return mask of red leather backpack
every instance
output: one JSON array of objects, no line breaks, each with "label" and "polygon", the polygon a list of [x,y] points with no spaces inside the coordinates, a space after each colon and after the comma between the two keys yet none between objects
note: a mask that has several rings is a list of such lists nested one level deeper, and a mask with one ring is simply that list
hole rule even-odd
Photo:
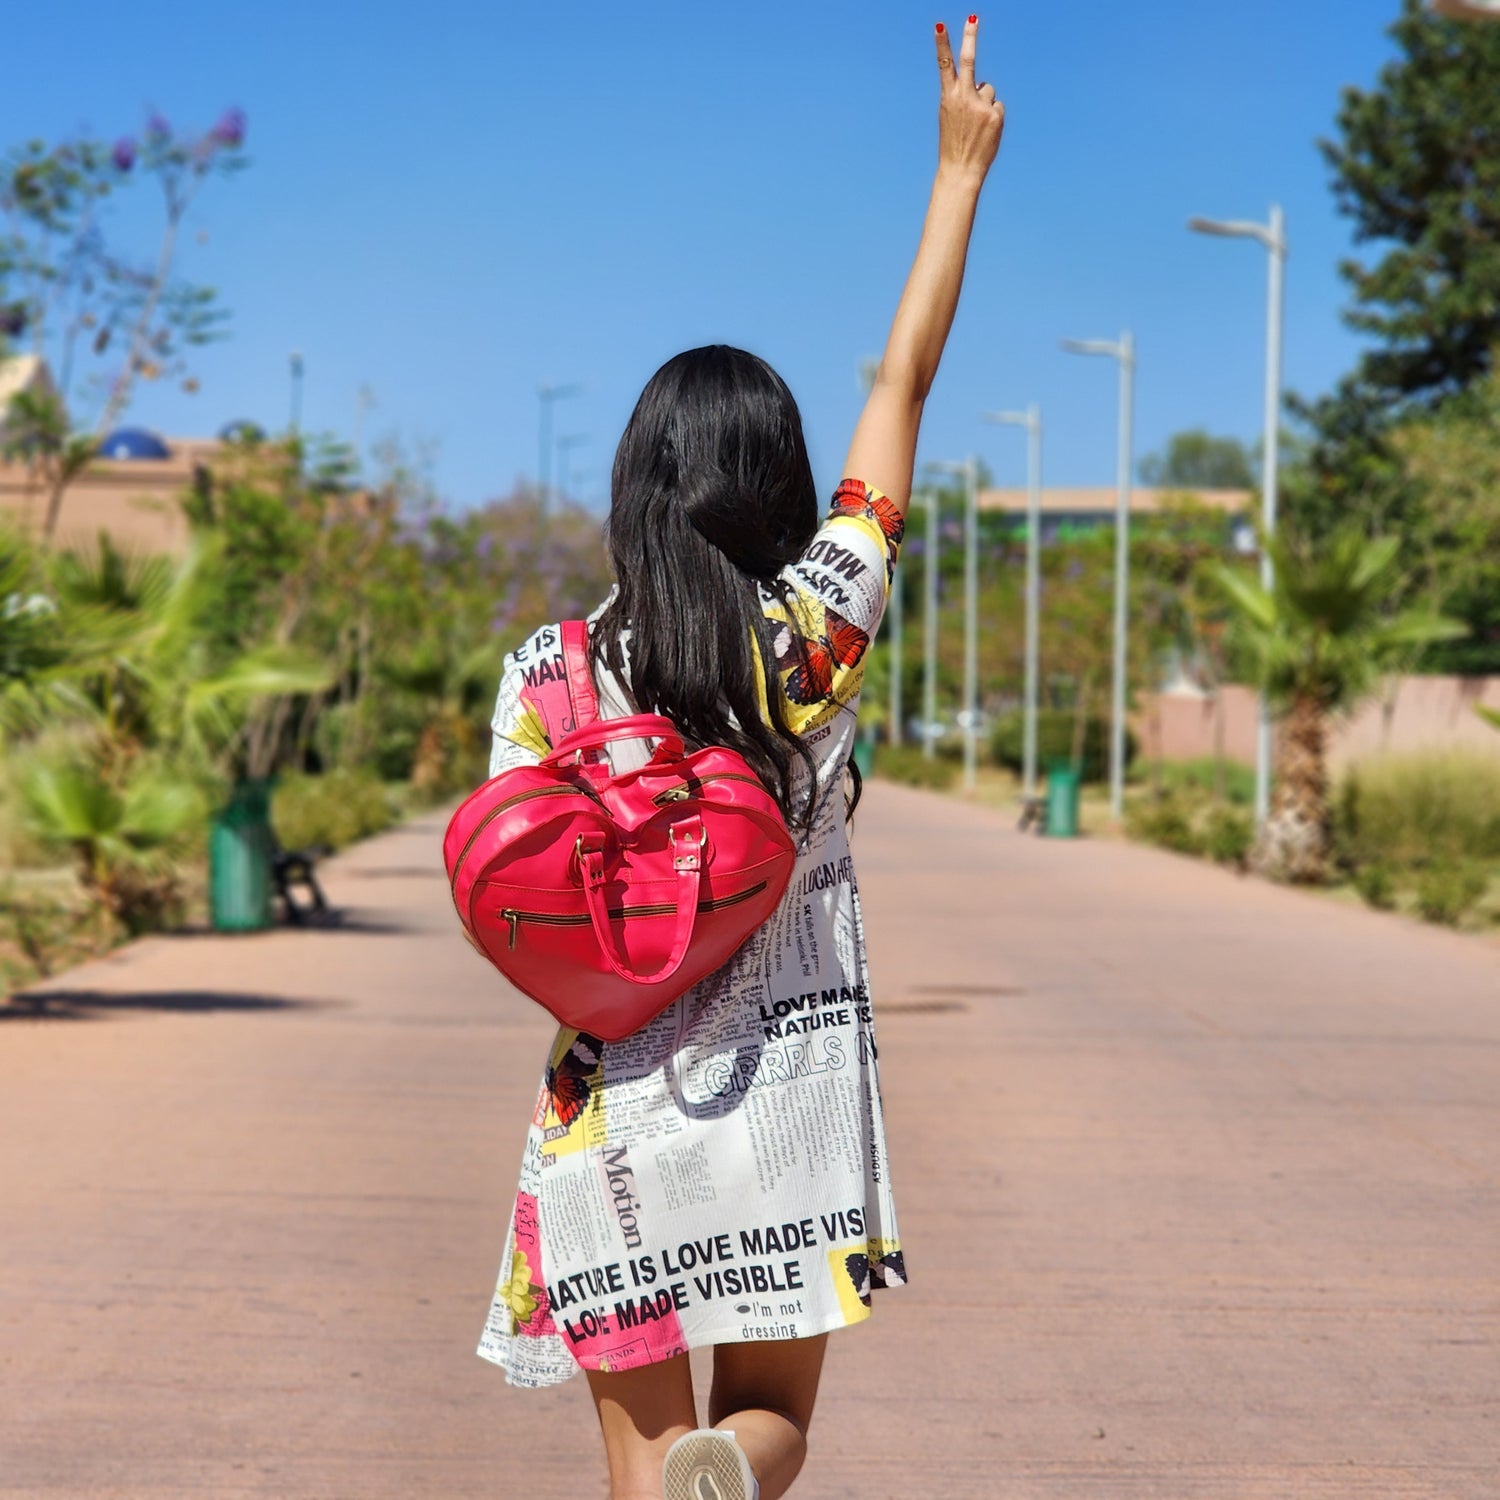
[{"label": "red leather backpack", "polygon": [[[444,856],[457,912],[469,941],[514,984],[564,1024],[613,1042],[636,1031],[698,981],[722,966],[775,909],[790,879],[796,852],[778,805],[741,755],[723,746],[688,752],[671,719],[651,714],[601,721],[588,663],[586,622],[562,625],[565,682],[542,686],[542,709],[554,749],[538,764],[501,772],[468,797],[454,815],[445,834]],[[626,738],[655,741],[655,751],[644,768],[615,775],[601,753],[606,745]]]}]

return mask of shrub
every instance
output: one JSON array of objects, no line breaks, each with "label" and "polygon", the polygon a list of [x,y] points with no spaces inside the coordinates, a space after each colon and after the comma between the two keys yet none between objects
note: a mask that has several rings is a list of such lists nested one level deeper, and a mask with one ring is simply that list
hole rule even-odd
[{"label": "shrub", "polygon": [[926,757],[919,748],[881,745],[876,752],[875,769],[877,774],[904,784],[938,790],[947,790],[953,785],[958,773],[958,766],[952,759],[940,756]]},{"label": "shrub", "polygon": [[1169,793],[1138,799],[1127,805],[1125,821],[1127,833],[1133,838],[1177,852],[1196,855],[1205,852],[1206,840],[1195,829],[1189,808],[1179,794]]},{"label": "shrub", "polygon": [[274,789],[271,808],[271,821],[282,846],[293,849],[322,845],[336,850],[390,826],[399,812],[383,783],[371,771],[339,769],[317,776],[299,774],[285,777]]},{"label": "shrub", "polygon": [[1235,808],[1217,806],[1209,812],[1203,828],[1203,840],[1205,851],[1214,861],[1242,868],[1246,865],[1255,837],[1253,820],[1247,813]]},{"label": "shrub", "polygon": [[1444,861],[1434,864],[1419,875],[1416,887],[1417,910],[1426,921],[1455,926],[1484,896],[1488,887],[1488,873],[1483,867],[1470,862],[1454,862]]},{"label": "shrub", "polygon": [[1225,801],[1235,806],[1250,807],[1254,800],[1255,774],[1252,768],[1227,760],[1219,767],[1212,757],[1182,762],[1161,762],[1151,767],[1150,776],[1153,780],[1159,779],[1161,785],[1170,790],[1196,790],[1212,795],[1216,794],[1221,774]]},{"label": "shrub", "polygon": [[[1076,726],[1074,713],[1063,710],[1042,710],[1037,715],[1038,760],[1043,767],[1053,760],[1072,760]],[[1106,718],[1095,715],[1085,721],[1080,775],[1085,782],[1102,781],[1108,773],[1109,753],[1109,724]],[[1015,771],[1022,770],[1024,755],[1024,713],[1013,711],[998,718],[991,735],[991,753],[997,763]],[[1126,767],[1135,757],[1137,747],[1134,735],[1127,730],[1125,743]]]},{"label": "shrub", "polygon": [[1376,910],[1393,910],[1396,904],[1396,882],[1390,867],[1385,864],[1377,862],[1359,868],[1354,872],[1353,883],[1358,893],[1367,904]]},{"label": "shrub", "polygon": [[1396,867],[1422,867],[1435,862],[1457,863],[1500,859],[1500,759],[1468,751],[1447,751],[1369,760],[1348,771],[1341,783],[1334,807],[1335,847],[1339,862],[1349,869],[1380,862]]}]

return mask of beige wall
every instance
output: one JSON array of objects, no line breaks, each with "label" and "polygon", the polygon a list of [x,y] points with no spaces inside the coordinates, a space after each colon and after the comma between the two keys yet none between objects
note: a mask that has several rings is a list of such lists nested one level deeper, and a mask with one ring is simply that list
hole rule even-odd
[{"label": "beige wall", "polygon": [[[122,547],[143,552],[185,553],[189,540],[189,528],[181,508],[181,496],[193,486],[195,472],[218,449],[218,443],[174,440],[172,457],[164,461],[96,462],[66,489],[60,512],[57,535],[60,546],[92,543],[102,528]],[[39,533],[45,516],[48,497],[31,484],[27,472],[19,466],[0,463],[0,518],[13,517],[28,533]]]},{"label": "beige wall", "polygon": [[[1375,755],[1461,747],[1500,758],[1500,734],[1473,711],[1476,704],[1500,711],[1500,678],[1466,678],[1443,676],[1411,676],[1393,679],[1385,695],[1364,705],[1352,719],[1339,722],[1331,742],[1331,760],[1334,768]],[[1136,726],[1143,754],[1180,762],[1214,755],[1216,707],[1213,700],[1184,694],[1159,694],[1145,699]],[[1223,746],[1227,757],[1250,766],[1255,758],[1256,697],[1250,689],[1234,686],[1223,690]]]}]

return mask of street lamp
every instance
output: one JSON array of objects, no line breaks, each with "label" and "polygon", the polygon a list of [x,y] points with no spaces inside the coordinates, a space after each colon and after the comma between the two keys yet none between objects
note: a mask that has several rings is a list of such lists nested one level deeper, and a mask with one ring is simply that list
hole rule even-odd
[{"label": "street lamp", "polygon": [[961,463],[941,462],[927,466],[932,470],[963,478],[965,494],[964,609],[964,670],[962,715],[964,722],[964,788],[972,792],[976,785],[978,716],[977,655],[978,534],[977,517],[977,458],[971,456]]},{"label": "street lamp", "polygon": [[[1269,545],[1276,533],[1284,303],[1284,269],[1287,253],[1284,213],[1279,205],[1272,205],[1267,225],[1251,221],[1220,221],[1197,217],[1189,219],[1189,227],[1196,232],[1224,237],[1255,239],[1267,250],[1269,263],[1262,478],[1263,541],[1261,547],[1261,583],[1268,594],[1274,586],[1274,568]],[[1254,811],[1257,830],[1264,826],[1269,810],[1272,756],[1272,724],[1268,701],[1262,692],[1259,705]]]},{"label": "street lamp", "polygon": [[1064,339],[1061,346],[1067,352],[1116,358],[1120,366],[1117,459],[1117,485],[1113,678],[1110,757],[1111,813],[1117,821],[1123,816],[1129,567],[1129,506],[1132,471],[1132,444],[1135,350],[1132,332],[1124,331],[1118,341]]},{"label": "street lamp", "polygon": [[555,401],[576,395],[583,389],[578,383],[556,385],[543,382],[538,385],[539,404],[539,423],[538,476],[542,514],[546,516],[550,511],[550,473],[552,438],[552,405]]},{"label": "street lamp", "polygon": [[1028,483],[1025,606],[1023,753],[1023,796],[1028,802],[1036,796],[1039,628],[1039,560],[1042,421],[1039,405],[1032,403],[1026,410],[985,413],[983,419],[994,424],[1020,426],[1026,430],[1028,437]]},{"label": "street lamp", "polygon": [[569,453],[589,441],[585,434],[560,435],[555,442],[558,455],[558,493],[561,500],[567,500],[570,477]]},{"label": "street lamp", "polygon": [[938,629],[938,566],[940,542],[938,493],[932,489],[922,492],[926,510],[926,527],[924,561],[924,604],[923,757],[931,760],[935,753],[935,743]]},{"label": "street lamp", "polygon": [[304,371],[304,360],[300,351],[293,351],[290,356],[291,394],[290,429],[293,436],[299,434],[301,422],[302,394]]}]

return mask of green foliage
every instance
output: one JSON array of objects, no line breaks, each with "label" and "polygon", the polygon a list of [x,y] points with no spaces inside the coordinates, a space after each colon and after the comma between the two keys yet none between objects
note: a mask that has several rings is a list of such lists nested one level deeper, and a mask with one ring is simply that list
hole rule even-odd
[{"label": "green foliage", "polygon": [[1138,469],[1141,482],[1147,486],[1188,491],[1206,489],[1250,490],[1255,482],[1251,456],[1243,443],[1233,437],[1216,437],[1201,428],[1173,433],[1164,452],[1150,454],[1141,459]]},{"label": "green foliage", "polygon": [[74,854],[83,886],[132,934],[161,927],[177,914],[180,897],[175,861],[190,834],[201,834],[204,824],[203,802],[195,787],[146,761],[133,764],[118,787],[108,784],[98,765],[82,759],[38,759],[27,769],[20,786],[28,821],[39,840]]},{"label": "green foliage", "polygon": [[1427,921],[1456,927],[1477,906],[1487,891],[1489,880],[1486,868],[1473,863],[1439,862],[1421,871],[1416,882],[1415,896],[1418,913]]},{"label": "green foliage", "polygon": [[1286,533],[1266,543],[1275,566],[1275,585],[1269,593],[1245,574],[1222,563],[1214,570],[1256,668],[1257,684],[1280,710],[1308,703],[1324,714],[1352,709],[1375,687],[1379,674],[1425,646],[1463,636],[1467,628],[1458,621],[1413,611],[1392,615],[1388,607],[1396,585],[1395,568],[1401,544],[1396,536],[1370,540],[1355,526],[1346,526],[1316,544]]},{"label": "green foliage", "polygon": [[1253,769],[1229,760],[1218,762],[1211,757],[1182,762],[1157,762],[1150,767],[1150,778],[1169,790],[1190,790],[1219,797],[1221,790],[1223,800],[1237,807],[1249,807],[1254,801],[1255,775]]},{"label": "green foliage", "polygon": [[1207,845],[1205,835],[1197,828],[1188,799],[1180,793],[1149,794],[1132,800],[1126,805],[1125,822],[1126,833],[1132,838],[1179,853],[1199,855],[1206,851]]},{"label": "green foliage", "polygon": [[1353,881],[1355,888],[1365,903],[1377,910],[1394,910],[1397,903],[1397,890],[1395,877],[1389,865],[1379,862],[1362,866],[1354,872]]},{"label": "green foliage", "polygon": [[916,747],[880,745],[877,749],[875,759],[876,774],[904,784],[941,791],[950,789],[957,779],[959,767],[951,758],[937,756],[927,757]]},{"label": "green foliage", "polygon": [[1335,799],[1334,838],[1340,864],[1357,870],[1376,863],[1400,869],[1419,868],[1435,862],[1500,861],[1500,759],[1471,752],[1452,751],[1376,758],[1347,771]]},{"label": "green foliage", "polygon": [[1382,71],[1374,89],[1345,89],[1335,141],[1322,143],[1339,206],[1351,219],[1356,240],[1383,248],[1374,263],[1349,260],[1340,267],[1354,297],[1344,319],[1368,344],[1353,371],[1327,397],[1292,403],[1308,426],[1305,462],[1288,475],[1287,512],[1305,533],[1322,536],[1356,515],[1369,531],[1408,531],[1421,522],[1421,501],[1405,478],[1389,438],[1393,428],[1472,385],[1491,369],[1500,335],[1500,27],[1462,24],[1436,16],[1419,0],[1405,0],[1391,33],[1398,54]]},{"label": "green foliage", "polygon": [[[1037,716],[1038,764],[1044,768],[1053,761],[1074,761],[1079,721],[1073,712],[1060,710],[1041,710]],[[1084,782],[1102,781],[1108,774],[1109,752],[1109,721],[1097,715],[1084,720],[1079,772]],[[1022,770],[1024,757],[1024,713],[1016,710],[1001,717],[993,727],[990,752],[998,764],[1016,771]],[[1126,758],[1128,768],[1138,749],[1134,734],[1126,729]]]},{"label": "green foliage", "polygon": [[0,886],[0,997],[10,987],[24,985],[49,976],[58,965],[76,952],[91,913],[51,890],[21,887],[13,879]]},{"label": "green foliage", "polygon": [[296,849],[323,846],[336,850],[391,826],[400,811],[384,784],[373,773],[361,770],[335,770],[322,775],[290,775],[279,782],[272,794],[271,819],[278,839],[285,848]]},{"label": "green foliage", "polygon": [[1204,848],[1209,857],[1216,862],[1242,868],[1247,862],[1254,843],[1255,833],[1253,819],[1248,813],[1240,809],[1223,806],[1211,808],[1203,825]]}]

